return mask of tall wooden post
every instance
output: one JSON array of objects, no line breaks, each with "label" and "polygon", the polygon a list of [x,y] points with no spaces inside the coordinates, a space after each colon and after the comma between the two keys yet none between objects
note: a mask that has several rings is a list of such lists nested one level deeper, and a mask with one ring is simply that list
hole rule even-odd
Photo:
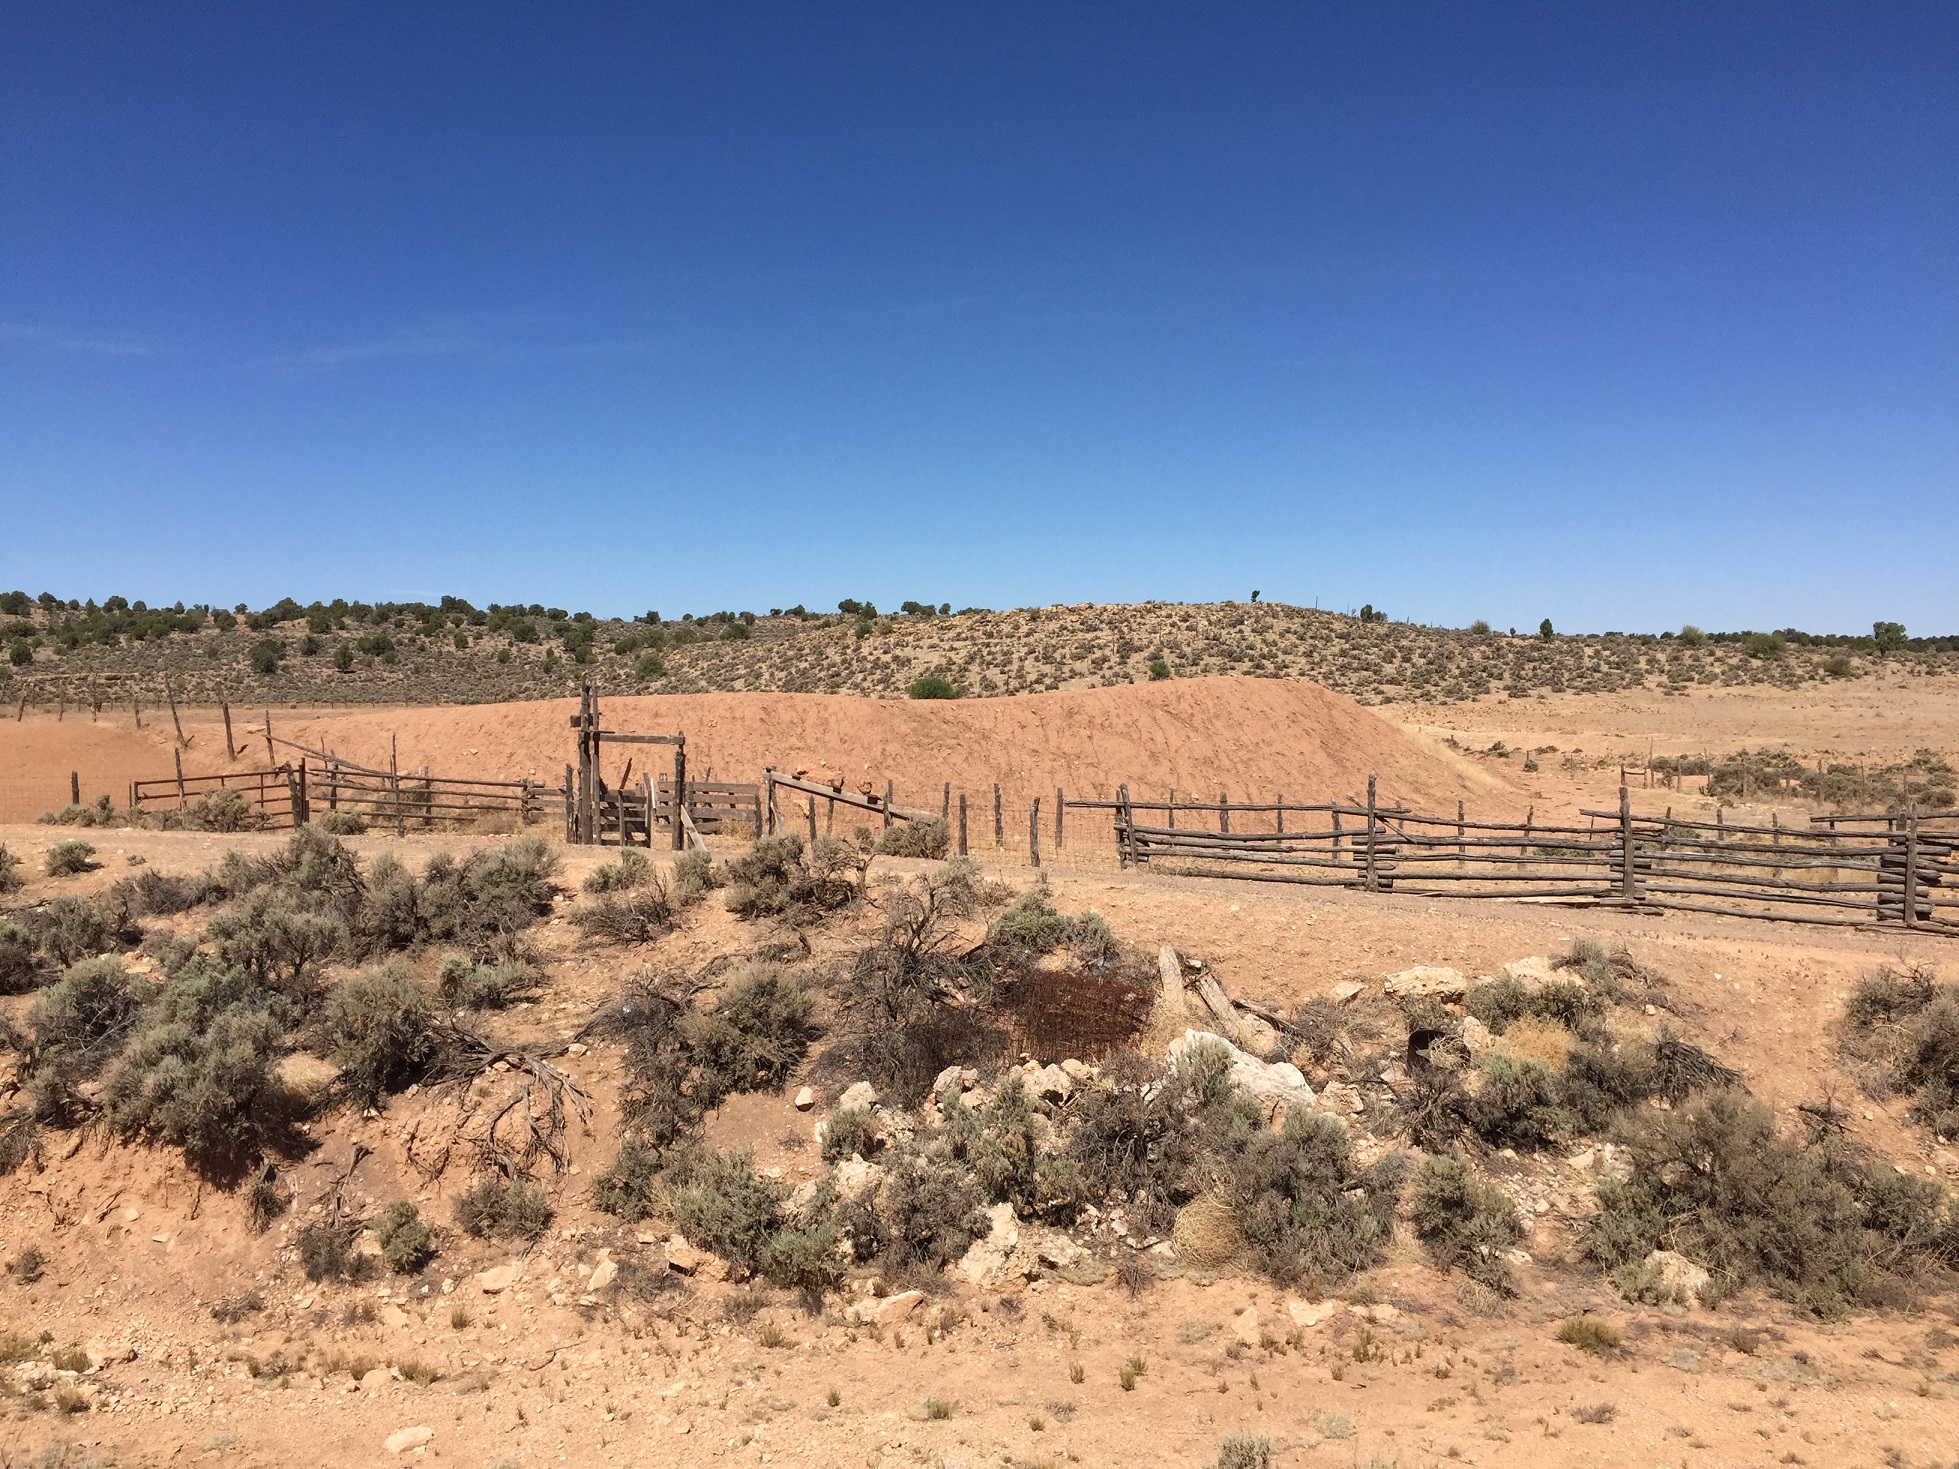
[{"label": "tall wooden post", "polygon": [[1003,811],[1001,789],[999,782],[994,782],[994,819],[996,847],[1004,847]]},{"label": "tall wooden post", "polygon": [[1229,806],[1227,792],[1221,791],[1218,804],[1219,816],[1219,829],[1221,833],[1226,834],[1230,833]]},{"label": "tall wooden post", "polygon": [[950,800],[951,794],[950,781],[944,783],[942,794],[942,806],[941,817],[942,821],[950,821]]},{"label": "tall wooden post", "polygon": [[1284,834],[1284,818],[1285,806],[1282,792],[1276,792],[1275,797],[1275,811],[1276,825],[1275,829],[1278,834]]},{"label": "tall wooden post", "polygon": [[1365,890],[1371,892],[1377,891],[1376,868],[1376,776],[1371,773],[1368,782],[1366,815]]},{"label": "tall wooden post", "polygon": [[1065,799],[1062,789],[1058,786],[1056,791],[1055,814],[1054,846],[1057,851],[1063,848]]},{"label": "tall wooden post", "polygon": [[1465,806],[1463,800],[1459,799],[1458,804],[1458,835],[1459,859],[1466,857],[1465,824]]},{"label": "tall wooden post", "polygon": [[812,846],[817,839],[817,826],[814,796],[810,795],[807,799],[807,819],[809,835],[809,840]]},{"label": "tall wooden post", "polygon": [[298,769],[296,824],[310,821],[310,798],[308,788],[308,770],[306,758],[302,757]]},{"label": "tall wooden post", "polygon": [[173,754],[175,769],[175,777],[180,809],[187,807],[187,797],[181,759],[181,749],[174,749]]},{"label": "tall wooden post", "polygon": [[81,801],[78,771],[71,771],[71,805],[80,805]]},{"label": "tall wooden post", "polygon": [[391,731],[390,740],[390,787],[396,822],[396,833],[398,838],[405,838],[405,814],[399,777],[397,741],[395,733]]},{"label": "tall wooden post", "polygon": [[187,744],[182,731],[177,705],[171,680],[166,677],[165,681],[166,693],[178,745],[181,747]]},{"label": "tall wooden post", "polygon": [[1039,816],[1040,796],[1035,796],[1030,807],[1029,822],[1029,837],[1030,865],[1037,868],[1041,865],[1038,845],[1039,831]]},{"label": "tall wooden post", "polygon": [[968,806],[966,793],[962,791],[959,797],[958,852],[960,856],[968,856]]},{"label": "tall wooden post", "polygon": [[1125,869],[1130,866],[1135,855],[1135,839],[1132,822],[1132,812],[1126,783],[1118,786],[1116,819],[1119,866]]},{"label": "tall wooden post", "polygon": [[1918,851],[1918,833],[1916,809],[1914,801],[1908,809],[1905,819],[1905,859],[1903,892],[1904,904],[1903,916],[1905,925],[1909,928],[1917,927],[1916,900],[1917,879],[1916,866]]},{"label": "tall wooden post", "polygon": [[274,753],[273,740],[270,732],[271,726],[269,708],[264,713],[264,727],[263,731],[267,753],[267,768],[275,768],[278,762]]},{"label": "tall wooden post", "polygon": [[[140,705],[136,694],[133,690],[131,696],[132,710],[135,726],[139,731],[143,728],[140,712]],[[22,705],[24,711],[25,700],[23,695]]]},{"label": "tall wooden post", "polygon": [[231,718],[228,701],[221,704],[226,741],[227,761],[236,760],[237,753],[234,744]]},{"label": "tall wooden post", "polygon": [[883,829],[888,831],[893,823],[891,809],[894,797],[894,783],[888,779],[884,795],[883,810]]},{"label": "tall wooden post", "polygon": [[687,800],[687,781],[685,739],[675,745],[674,768],[674,809],[672,825],[672,843],[674,851],[684,851],[687,845],[684,821],[681,814]]},{"label": "tall wooden post", "polygon": [[1174,788],[1171,788],[1168,793],[1166,803],[1166,824],[1169,829],[1175,830],[1175,823],[1176,805]]}]

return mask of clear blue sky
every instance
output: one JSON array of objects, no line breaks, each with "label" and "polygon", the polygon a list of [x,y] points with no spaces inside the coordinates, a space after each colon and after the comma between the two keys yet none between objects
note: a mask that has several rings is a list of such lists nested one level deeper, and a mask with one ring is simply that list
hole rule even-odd
[{"label": "clear blue sky", "polygon": [[0,587],[192,601],[461,596],[625,613],[915,599],[998,606],[1080,600],[1266,598],[1456,624],[1859,628],[1882,616],[1934,634],[1959,625],[1959,6],[1771,5],[495,5],[10,5],[0,19]]}]

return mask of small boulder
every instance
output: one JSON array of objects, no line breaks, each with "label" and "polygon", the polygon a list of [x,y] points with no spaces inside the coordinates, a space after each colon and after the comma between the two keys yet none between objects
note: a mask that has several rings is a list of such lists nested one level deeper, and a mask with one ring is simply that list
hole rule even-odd
[{"label": "small boulder", "polygon": [[847,1201],[855,1201],[875,1191],[886,1171],[879,1165],[869,1163],[854,1155],[838,1162],[832,1169],[831,1177],[839,1197]]},{"label": "small boulder", "polygon": [[1227,1056],[1229,1083],[1261,1102],[1269,1115],[1280,1115],[1289,1105],[1308,1109],[1314,1105],[1314,1093],[1297,1067],[1285,1062],[1267,1063],[1249,1055],[1214,1033],[1188,1029],[1169,1047],[1168,1058],[1173,1070],[1203,1047],[1222,1047]]},{"label": "small boulder", "polygon": [[1030,1094],[1038,1100],[1057,1105],[1066,1103],[1072,1096],[1076,1084],[1074,1079],[1058,1065],[1049,1065],[1032,1073],[1027,1080],[1027,1087]]},{"label": "small boulder", "polygon": [[516,1264],[506,1264],[480,1272],[477,1277],[478,1286],[484,1294],[498,1294],[508,1289],[515,1284],[521,1274],[521,1267]]},{"label": "small boulder", "polygon": [[1087,1084],[1097,1079],[1099,1075],[1098,1069],[1075,1058],[1067,1058],[1060,1063],[1061,1069],[1078,1084]]},{"label": "small boulder", "polygon": [[596,1293],[610,1287],[618,1277],[619,1269],[618,1263],[609,1257],[609,1253],[602,1252],[588,1279],[586,1288],[588,1292]]},{"label": "small boulder", "polygon": [[669,1269],[677,1273],[709,1280],[726,1280],[728,1266],[716,1256],[692,1245],[676,1232],[667,1239],[664,1250]]},{"label": "small boulder", "polygon": [[989,1285],[1003,1275],[1020,1238],[1018,1220],[1010,1203],[999,1203],[986,1210],[989,1223],[988,1236],[973,1243],[953,1268],[974,1287]]},{"label": "small boulder", "polygon": [[872,1319],[881,1326],[894,1324],[903,1320],[925,1299],[923,1290],[912,1289],[876,1301],[872,1308]]},{"label": "small boulder", "polygon": [[389,1436],[383,1442],[387,1452],[398,1454],[427,1445],[434,1437],[434,1428],[424,1425],[402,1428]]},{"label": "small boulder", "polygon": [[1562,978],[1549,959],[1543,956],[1530,956],[1522,959],[1510,961],[1501,966],[1502,974],[1519,982],[1526,991],[1534,992],[1546,985]]},{"label": "small boulder", "polygon": [[1465,1017],[1462,1023],[1460,1035],[1464,1047],[1472,1061],[1479,1061],[1495,1046],[1495,1038],[1485,1023],[1471,1014]]},{"label": "small boulder", "polygon": [[1460,1000],[1466,992],[1467,980],[1462,971],[1451,967],[1419,965],[1388,977],[1384,984],[1384,992],[1393,998],[1432,998],[1446,1000]]},{"label": "small boulder", "polygon": [[407,1326],[411,1320],[409,1314],[399,1306],[390,1304],[382,1307],[378,1313],[380,1324],[390,1328],[399,1328]]},{"label": "small boulder", "polygon": [[853,1108],[869,1109],[875,1106],[877,1099],[874,1087],[867,1081],[860,1081],[847,1088],[838,1099],[835,1110],[843,1110]]},{"label": "small boulder", "polygon": [[1351,981],[1342,981],[1331,986],[1327,992],[1327,997],[1336,1004],[1346,1004],[1354,1000],[1365,991],[1366,986],[1362,983]]},{"label": "small boulder", "polygon": [[1297,1327],[1310,1328],[1338,1314],[1342,1304],[1334,1299],[1311,1303],[1288,1297],[1285,1303],[1287,1314]]},{"label": "small boulder", "polygon": [[793,1104],[797,1110],[807,1112],[815,1106],[816,1097],[812,1088],[804,1086],[796,1093]]}]

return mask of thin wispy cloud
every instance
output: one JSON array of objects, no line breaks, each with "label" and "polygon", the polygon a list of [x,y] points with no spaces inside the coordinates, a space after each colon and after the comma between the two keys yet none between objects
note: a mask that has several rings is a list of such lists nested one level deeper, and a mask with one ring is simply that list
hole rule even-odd
[{"label": "thin wispy cloud", "polygon": [[637,353],[657,346],[657,339],[644,337],[556,338],[535,329],[563,325],[558,318],[511,314],[408,327],[387,335],[263,355],[252,360],[252,366],[282,370],[331,370],[392,361],[445,358],[513,363],[577,356]]},{"label": "thin wispy cloud", "polygon": [[164,349],[153,343],[126,337],[98,337],[42,325],[0,322],[0,343],[9,343],[41,350],[100,356],[129,357],[155,355]]}]

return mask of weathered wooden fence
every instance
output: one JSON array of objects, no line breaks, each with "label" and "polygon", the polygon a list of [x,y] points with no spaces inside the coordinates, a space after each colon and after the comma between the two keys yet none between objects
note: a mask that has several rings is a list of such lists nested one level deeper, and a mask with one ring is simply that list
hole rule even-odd
[{"label": "weathered wooden fence", "polygon": [[1170,872],[1430,896],[1527,898],[1608,904],[1643,910],[1680,910],[1829,924],[1888,924],[1959,935],[1959,814],[1816,816],[1803,828],[1634,814],[1624,788],[1617,811],[1581,811],[1588,824],[1479,822],[1380,805],[1371,782],[1366,803],[1187,805],[1180,809],[1216,813],[1217,826],[1176,825],[1176,806],[1131,801],[1125,786],[1113,802],[1066,802],[1067,807],[1112,808],[1119,863]]},{"label": "weathered wooden fence", "polygon": [[533,781],[436,776],[424,770],[407,773],[379,771],[334,759],[317,768],[304,759],[264,769],[131,781],[128,804],[133,811],[156,813],[171,809],[185,810],[222,791],[237,791],[256,815],[254,824],[262,829],[288,829],[332,811],[359,815],[370,827],[398,831],[468,830],[503,818],[521,826],[535,823],[563,809],[565,791]]}]

